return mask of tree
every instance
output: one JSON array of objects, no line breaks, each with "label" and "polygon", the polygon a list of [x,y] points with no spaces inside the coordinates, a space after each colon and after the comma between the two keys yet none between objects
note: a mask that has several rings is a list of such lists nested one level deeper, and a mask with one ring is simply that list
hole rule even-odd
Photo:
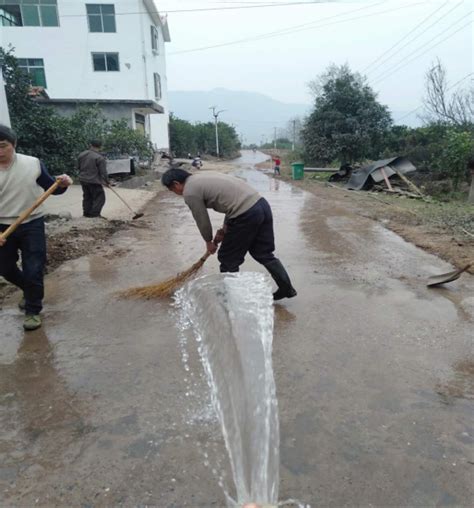
[{"label": "tree", "polygon": [[454,87],[448,87],[447,75],[446,70],[439,60],[426,72],[425,83],[425,92],[424,105],[427,112],[428,120],[443,123],[464,129],[474,130],[474,85],[467,89],[457,88],[450,95],[449,92]]},{"label": "tree", "polygon": [[[215,126],[212,122],[192,124],[189,122],[170,115],[170,137],[171,151],[178,157],[186,157],[188,153],[195,154],[199,151],[203,154],[215,154],[216,141],[215,138]],[[220,155],[224,157],[233,157],[237,155],[240,148],[240,142],[235,128],[223,122],[218,122],[219,142],[219,147]]]},{"label": "tree", "polygon": [[349,163],[366,158],[376,158],[381,150],[381,142],[391,126],[392,121],[387,107],[379,103],[375,94],[360,74],[351,72],[347,65],[340,66],[333,65],[309,85],[315,99],[314,109],[306,121],[303,131],[303,135],[305,159],[309,162],[318,162],[327,163],[337,159],[342,163]]},{"label": "tree", "polygon": [[468,172],[466,166],[470,158],[474,152],[474,140],[471,132],[461,132],[453,130],[448,132],[447,139],[439,159],[438,164],[439,170],[444,172],[452,181],[454,190],[458,190],[460,182],[469,178]]}]

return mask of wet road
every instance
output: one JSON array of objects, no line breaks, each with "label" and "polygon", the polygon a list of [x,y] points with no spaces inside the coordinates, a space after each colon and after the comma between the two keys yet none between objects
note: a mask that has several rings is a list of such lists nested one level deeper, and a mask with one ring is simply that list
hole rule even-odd
[{"label": "wet road", "polygon": [[[249,152],[238,164],[237,174],[250,181],[270,202],[275,214],[277,251],[291,275],[299,296],[275,306],[274,366],[281,421],[281,499],[295,498],[315,506],[471,506],[473,502],[474,383],[472,344],[474,314],[474,281],[467,275],[446,289],[428,290],[423,284],[428,275],[450,270],[446,263],[413,247],[379,225],[351,213],[350,206],[322,195],[312,195],[249,168],[256,158]],[[15,296],[1,309],[0,368],[0,502],[1,506],[84,505],[224,506],[224,496],[206,456],[224,456],[219,430],[211,414],[197,359],[190,357],[191,372],[184,370],[174,311],[169,302],[130,302],[116,299],[114,291],[159,280],[196,261],[204,247],[188,210],[179,197],[166,193],[148,206],[143,228],[135,227],[117,233],[104,251],[67,263],[47,277],[45,327],[29,334],[23,333]],[[204,273],[217,272],[217,261],[214,257],[204,266]],[[261,271],[257,264],[249,259],[243,269]],[[221,215],[212,214],[214,225],[220,225]]]}]

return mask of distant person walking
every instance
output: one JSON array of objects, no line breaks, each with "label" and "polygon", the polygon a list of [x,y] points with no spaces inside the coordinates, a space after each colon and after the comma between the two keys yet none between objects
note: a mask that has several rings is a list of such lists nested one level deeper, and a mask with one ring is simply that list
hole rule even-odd
[{"label": "distant person walking", "polygon": [[106,200],[105,193],[102,185],[109,185],[109,181],[106,166],[106,158],[99,152],[103,142],[93,139],[90,143],[90,148],[79,155],[77,161],[77,167],[79,174],[79,179],[83,193],[83,213],[84,217],[92,218],[101,216],[101,212]]},{"label": "distant person walking", "polygon": [[273,157],[272,155],[272,160],[274,163],[274,175],[280,175],[281,158],[278,156]]}]

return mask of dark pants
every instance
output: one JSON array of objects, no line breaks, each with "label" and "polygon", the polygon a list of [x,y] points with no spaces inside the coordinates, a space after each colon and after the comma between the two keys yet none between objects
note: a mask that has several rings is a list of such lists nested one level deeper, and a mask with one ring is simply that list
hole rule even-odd
[{"label": "dark pants", "polygon": [[257,203],[246,212],[233,219],[226,220],[226,231],[224,239],[218,252],[218,257],[221,272],[238,272],[240,266],[244,261],[247,251],[258,262],[264,265],[275,259],[273,252],[275,248],[274,242],[273,221],[272,213],[269,203],[262,197]]},{"label": "dark pants", "polygon": [[103,207],[105,203],[105,193],[102,184],[86,183],[81,182],[81,186],[83,191],[83,212],[84,216],[89,217],[96,217],[100,216]]},{"label": "dark pants", "polygon": [[[8,237],[5,245],[0,248],[0,274],[9,282],[23,290],[25,299],[25,314],[37,314],[41,312],[44,293],[43,277],[46,260],[46,243],[44,223],[43,217],[21,225]],[[22,271],[17,267],[18,258],[21,251],[22,265]],[[0,223],[0,231],[5,231],[9,226]]]}]

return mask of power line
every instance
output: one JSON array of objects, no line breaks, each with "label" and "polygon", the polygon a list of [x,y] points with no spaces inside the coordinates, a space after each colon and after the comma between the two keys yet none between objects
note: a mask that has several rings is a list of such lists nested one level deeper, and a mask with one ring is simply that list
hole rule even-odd
[{"label": "power line", "polygon": [[[460,83],[465,80],[469,77],[473,75],[474,75],[474,72],[471,72],[446,89],[446,93],[452,89]],[[404,119],[410,116],[415,112],[422,108],[423,104],[415,108],[401,117],[396,120],[395,121],[395,122],[399,122]]]},{"label": "power line", "polygon": [[418,58],[426,53],[446,40],[450,39],[450,38],[463,29],[472,24],[472,21],[470,21],[445,38],[435,44],[431,46],[425,51],[413,58],[409,60],[407,60],[410,56],[416,53],[421,49],[444,33],[450,29],[460,21],[466,18],[471,16],[472,11],[465,16],[459,19],[444,30],[431,39],[401,60],[390,70],[388,72],[384,72],[379,75],[372,84],[378,83],[384,80],[391,75],[396,72],[401,68],[407,65]]},{"label": "power line", "polygon": [[290,6],[297,5],[312,5],[322,3],[338,3],[334,0],[324,0],[318,1],[315,0],[311,1],[300,1],[280,3],[270,3],[254,5],[235,6],[223,7],[217,7],[186,9],[168,10],[163,12],[170,13],[193,12],[221,11],[226,10],[254,9],[255,8],[280,7]]},{"label": "power line", "polygon": [[[399,7],[360,16],[318,25],[317,23],[322,20],[316,21],[302,25],[297,25],[287,29],[274,32],[270,32],[247,38],[206,46],[185,50],[168,53],[169,56],[212,49],[254,41],[267,39],[291,34],[303,31],[316,29],[350,21],[366,18],[417,6],[421,4],[428,3],[428,1],[420,1],[422,2],[412,3]],[[325,20],[346,15],[359,10],[370,8],[385,2],[379,2],[371,6],[358,9],[343,14],[332,16],[328,18],[324,18]]]},{"label": "power line", "polygon": [[[436,20],[412,39],[398,49],[398,53],[405,48],[411,44],[425,33],[431,28],[437,24],[445,18],[449,14],[454,10],[461,6],[463,2],[462,1],[456,5],[442,16]],[[367,73],[369,74],[373,73],[376,69],[380,68],[383,64],[395,56],[396,54],[389,56],[383,60],[371,70]]]},{"label": "power line", "polygon": [[[232,6],[228,7],[220,7],[198,8],[186,9],[162,10],[161,14],[193,13],[200,12],[218,11],[237,10],[245,9],[266,8],[270,8],[290,6],[309,5],[318,5],[322,3],[340,3],[340,0],[314,0],[312,1],[297,1],[281,3],[267,3],[259,5]],[[138,15],[143,14],[147,14],[150,12],[159,16],[160,14],[157,9],[153,11],[144,11],[122,12],[115,12],[115,16]],[[71,17],[87,17],[87,13],[76,14],[62,14],[60,18]]]},{"label": "power line", "polygon": [[295,25],[286,29],[263,33],[255,36],[217,44],[213,45],[168,53],[168,55],[173,55],[204,50],[247,42],[269,38],[273,36],[283,35],[296,29],[313,25],[319,22],[340,17],[357,11],[368,9],[385,2],[383,0],[371,5],[349,11],[345,13],[334,15],[307,23]]},{"label": "power line", "polygon": [[373,61],[366,66],[361,72],[364,73],[373,65],[376,63],[387,54],[389,53],[403,41],[412,33],[421,26],[436,13],[449,3],[449,0],[447,0],[443,5],[431,13],[418,24],[408,33]]}]

